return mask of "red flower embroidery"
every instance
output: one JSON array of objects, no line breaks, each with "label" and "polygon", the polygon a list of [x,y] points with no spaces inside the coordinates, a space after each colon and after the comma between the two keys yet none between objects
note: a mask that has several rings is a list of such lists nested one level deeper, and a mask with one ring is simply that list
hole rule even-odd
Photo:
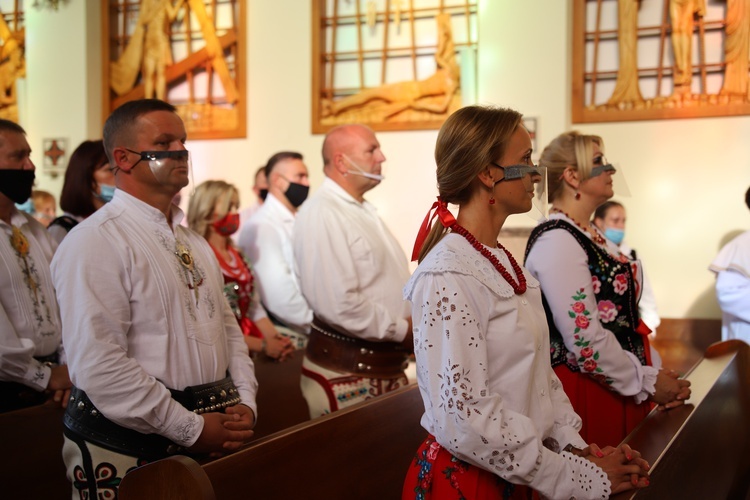
[{"label": "red flower embroidery", "polygon": [[430,446],[428,450],[427,455],[429,460],[435,460],[438,454],[440,447],[440,446],[437,442],[433,442]]},{"label": "red flower embroidery", "polygon": [[587,358],[591,358],[594,353],[593,349],[590,347],[586,347],[582,349],[580,353],[582,357]]},{"label": "red flower embroidery", "polygon": [[598,303],[598,309],[600,318],[603,323],[607,323],[611,322],[615,320],[618,314],[618,309],[612,301],[608,300],[603,300]]},{"label": "red flower embroidery", "polygon": [[623,295],[627,291],[628,287],[627,276],[624,272],[620,274],[616,275],[613,283],[614,291],[619,295]]},{"label": "red flower embroidery", "polygon": [[575,322],[576,326],[582,329],[586,329],[589,325],[589,319],[585,316],[578,316],[575,318]]},{"label": "red flower embroidery", "polygon": [[586,308],[584,303],[580,302],[575,302],[572,306],[572,310],[577,313],[582,313]]},{"label": "red flower embroidery", "polygon": [[595,295],[599,293],[601,288],[601,283],[597,276],[592,276],[592,283]]},{"label": "red flower embroidery", "polygon": [[584,370],[588,372],[593,372],[595,371],[597,367],[597,362],[592,359],[588,359],[584,362],[583,366]]}]

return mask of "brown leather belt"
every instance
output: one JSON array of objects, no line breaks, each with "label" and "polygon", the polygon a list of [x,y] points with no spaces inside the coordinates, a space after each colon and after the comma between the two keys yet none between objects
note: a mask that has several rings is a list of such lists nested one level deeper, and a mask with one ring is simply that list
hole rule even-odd
[{"label": "brown leather belt", "polygon": [[408,351],[397,342],[370,342],[350,336],[314,317],[305,356],[313,362],[327,369],[376,378],[396,378],[403,375],[408,365]]}]

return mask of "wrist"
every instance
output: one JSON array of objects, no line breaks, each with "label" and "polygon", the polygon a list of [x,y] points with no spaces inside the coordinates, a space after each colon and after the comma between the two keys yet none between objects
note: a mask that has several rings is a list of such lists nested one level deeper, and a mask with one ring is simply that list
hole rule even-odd
[{"label": "wrist", "polygon": [[564,447],[562,451],[571,453],[572,454],[581,457],[583,457],[583,450],[574,446],[573,444],[568,444],[568,445]]},{"label": "wrist", "polygon": [[261,353],[266,354],[267,354],[267,342],[265,338],[262,338],[261,341]]}]

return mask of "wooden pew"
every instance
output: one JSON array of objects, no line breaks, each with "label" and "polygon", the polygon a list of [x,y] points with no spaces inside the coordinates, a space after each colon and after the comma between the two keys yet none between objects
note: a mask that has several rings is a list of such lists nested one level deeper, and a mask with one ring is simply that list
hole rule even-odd
[{"label": "wooden pew", "polygon": [[423,404],[417,385],[410,386],[317,419],[309,421],[259,440],[240,452],[202,465],[186,457],[174,457],[141,467],[125,476],[120,487],[120,498],[124,500],[145,498],[158,499],[191,499],[201,500],[242,498],[275,499],[330,498],[355,498],[359,500],[399,498],[406,471],[426,433],[420,426]]},{"label": "wooden pew", "polygon": [[49,402],[42,405],[0,414],[0,449],[3,455],[2,466],[0,466],[0,482],[3,498],[14,499],[70,499],[71,488],[65,474],[65,467],[62,460],[63,432],[63,409]]},{"label": "wooden pew", "polygon": [[[63,433],[63,419],[64,410],[48,403],[36,407],[0,414],[0,446],[4,457],[0,472],[0,483],[2,487],[2,498],[19,498],[70,499],[71,488],[62,459]],[[283,363],[278,363],[265,357],[259,357],[255,360],[256,374],[259,385],[257,397],[259,420],[255,430],[258,438],[266,436],[309,419],[309,413],[300,388],[300,380],[303,351],[296,351],[291,359]]]},{"label": "wooden pew", "polygon": [[750,346],[738,340],[715,343],[707,349],[704,358],[686,377],[692,384],[692,396],[687,405],[665,412],[653,411],[624,441],[642,453],[652,466],[649,487],[635,492],[628,492],[612,497],[618,500],[629,499],[750,499]]},{"label": "wooden pew", "polygon": [[699,361],[703,358],[704,351],[712,344],[721,341],[721,319],[671,318],[663,318],[652,342],[653,347],[660,353],[664,367],[673,369],[682,374],[686,373]]}]

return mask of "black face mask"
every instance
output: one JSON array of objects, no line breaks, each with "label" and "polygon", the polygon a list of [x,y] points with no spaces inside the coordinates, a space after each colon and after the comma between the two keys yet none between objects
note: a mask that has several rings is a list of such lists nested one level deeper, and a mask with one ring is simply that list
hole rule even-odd
[{"label": "black face mask", "polygon": [[289,186],[284,194],[289,201],[295,208],[300,206],[306,199],[308,195],[309,187],[298,183],[290,182]]},{"label": "black face mask", "polygon": [[19,204],[28,200],[31,195],[35,174],[33,170],[3,169],[0,172],[0,192],[6,196],[15,203]]},{"label": "black face mask", "polygon": [[268,194],[268,189],[260,189],[259,194],[259,198],[263,201],[265,201]]}]

